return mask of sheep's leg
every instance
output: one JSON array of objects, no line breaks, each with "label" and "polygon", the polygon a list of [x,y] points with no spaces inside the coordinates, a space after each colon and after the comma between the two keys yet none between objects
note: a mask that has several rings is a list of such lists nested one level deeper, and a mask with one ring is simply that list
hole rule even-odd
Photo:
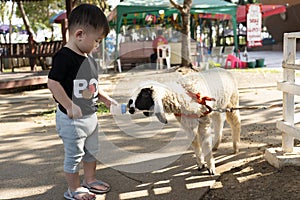
[{"label": "sheep's leg", "polygon": [[192,142],[192,146],[195,153],[197,165],[198,165],[198,170],[200,170],[205,167],[204,162],[203,156],[201,155],[201,151],[200,140],[198,136],[199,135],[196,135],[193,140]]},{"label": "sheep's leg", "polygon": [[227,112],[226,115],[226,119],[230,126],[232,131],[233,149],[235,154],[239,152],[239,148],[238,144],[240,141],[241,124],[240,113],[239,115],[239,110],[236,110],[232,112]]},{"label": "sheep's leg", "polygon": [[213,145],[213,149],[215,152],[218,148],[221,142],[223,133],[224,118],[224,115],[219,113],[215,113],[211,115],[213,128],[214,134]]},{"label": "sheep's leg", "polygon": [[212,152],[212,138],[209,129],[210,126],[209,119],[207,118],[205,123],[200,123],[198,131],[198,134],[201,134],[200,141],[201,144],[204,157],[205,162],[206,160],[208,170],[211,175],[214,175],[215,173],[215,163]]},{"label": "sheep's leg", "polygon": [[[200,139],[198,133],[198,123],[196,123],[195,126],[191,127],[182,126],[184,127],[186,132],[187,132],[187,135],[192,141],[191,145],[194,151],[196,157],[196,161],[198,166],[198,168],[199,171],[206,166],[205,165],[204,159],[202,155]],[[184,122],[180,120],[182,119],[177,119],[182,123],[182,125],[190,124],[189,120]]]},{"label": "sheep's leg", "polygon": [[203,134],[203,141],[201,143],[203,147],[204,160],[205,160],[207,164],[207,168],[210,174],[213,175],[215,174],[215,163],[212,152],[212,139],[209,133],[207,133],[207,132]]}]

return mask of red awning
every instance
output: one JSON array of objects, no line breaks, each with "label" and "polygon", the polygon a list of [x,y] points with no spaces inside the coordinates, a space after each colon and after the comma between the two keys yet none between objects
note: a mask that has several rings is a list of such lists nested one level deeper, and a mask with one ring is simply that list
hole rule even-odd
[{"label": "red awning", "polygon": [[66,20],[66,11],[62,11],[60,12],[54,16],[50,18],[50,23],[61,23],[65,18]]},{"label": "red awning", "polygon": [[[286,12],[286,7],[283,5],[261,5],[262,11],[262,16],[263,18],[266,17],[273,15],[282,13]],[[237,22],[246,22],[246,6],[244,5],[242,5],[237,7]]]},{"label": "red awning", "polygon": [[228,14],[221,14],[215,13],[217,14],[205,13],[200,13],[199,16],[199,18],[203,18],[214,19],[223,20],[227,20],[231,19],[231,16]]}]

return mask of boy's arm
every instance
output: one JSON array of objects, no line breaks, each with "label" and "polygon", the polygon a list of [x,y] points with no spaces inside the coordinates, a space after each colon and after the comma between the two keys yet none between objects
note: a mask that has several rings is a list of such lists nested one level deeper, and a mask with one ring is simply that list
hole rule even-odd
[{"label": "boy's arm", "polygon": [[107,108],[111,108],[109,107],[113,104],[116,105],[118,104],[117,101],[112,98],[105,92],[100,88],[99,87],[98,100],[99,101],[103,102],[106,106]]},{"label": "boy's arm", "polygon": [[56,100],[67,110],[67,115],[71,118],[77,118],[82,117],[82,113],[80,107],[74,104],[70,98],[67,95],[65,91],[59,82],[56,81],[51,79],[48,79],[48,84],[47,82],[48,87]]}]

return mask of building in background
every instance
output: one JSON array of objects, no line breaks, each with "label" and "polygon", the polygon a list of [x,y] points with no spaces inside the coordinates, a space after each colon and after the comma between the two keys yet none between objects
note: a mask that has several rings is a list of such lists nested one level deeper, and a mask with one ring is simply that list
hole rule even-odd
[{"label": "building in background", "polygon": [[267,17],[264,21],[264,25],[267,27],[268,31],[272,36],[275,41],[275,45],[272,46],[273,50],[282,50],[283,41],[283,37],[284,33],[293,32],[299,32],[300,30],[300,1],[298,0],[261,0],[262,5],[263,4],[277,4],[286,5],[286,12],[280,14]]}]

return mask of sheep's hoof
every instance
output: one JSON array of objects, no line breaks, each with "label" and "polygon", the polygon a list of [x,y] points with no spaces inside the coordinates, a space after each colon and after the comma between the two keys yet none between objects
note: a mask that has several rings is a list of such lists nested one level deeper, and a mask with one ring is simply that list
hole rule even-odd
[{"label": "sheep's hoof", "polygon": [[239,152],[239,145],[237,144],[233,144],[233,150],[234,154],[240,153]]},{"label": "sheep's hoof", "polygon": [[238,154],[239,153],[239,149],[235,149],[233,152],[233,154]]},{"label": "sheep's hoof", "polygon": [[217,151],[217,150],[219,146],[220,142],[217,142],[212,149],[213,151]]},{"label": "sheep's hoof", "polygon": [[202,169],[207,169],[207,170],[210,176],[211,175],[215,175],[215,170],[213,169],[208,168],[205,164],[202,164],[200,167],[199,164],[197,170],[200,171],[204,170]]},{"label": "sheep's hoof", "polygon": [[205,164],[201,164],[203,165],[198,165],[198,166],[197,170],[200,171],[205,168],[206,168]]},{"label": "sheep's hoof", "polygon": [[212,169],[207,168],[209,175],[215,175],[215,171]]}]

